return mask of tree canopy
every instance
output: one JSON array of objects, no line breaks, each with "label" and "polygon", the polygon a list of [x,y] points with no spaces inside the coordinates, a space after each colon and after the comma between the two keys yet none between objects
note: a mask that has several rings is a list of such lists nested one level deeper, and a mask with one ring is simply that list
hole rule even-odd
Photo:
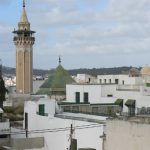
[{"label": "tree canopy", "polygon": [[6,89],[4,81],[1,75],[0,76],[0,108],[3,108],[3,103],[6,99],[5,96],[7,91],[8,93],[8,90]]}]

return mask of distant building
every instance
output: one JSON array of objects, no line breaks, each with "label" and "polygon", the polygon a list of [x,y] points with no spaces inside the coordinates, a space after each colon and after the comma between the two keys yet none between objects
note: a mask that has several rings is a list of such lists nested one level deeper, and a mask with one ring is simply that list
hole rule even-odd
[{"label": "distant building", "polygon": [[96,76],[94,76],[87,74],[77,74],[77,76],[74,76],[74,78],[77,84],[78,83],[96,83]]},{"label": "distant building", "polygon": [[148,84],[150,83],[150,67],[148,66],[146,66],[142,68],[141,71],[142,72],[140,72],[144,82]]},{"label": "distant building", "polygon": [[129,76],[132,77],[139,77],[140,75],[140,71],[139,70],[135,68],[131,68],[129,71]]},{"label": "distant building", "polygon": [[16,47],[16,92],[19,93],[24,94],[28,94],[32,93],[33,89],[33,68],[33,46],[35,39],[32,34],[36,33],[30,29],[30,24],[27,18],[25,7],[25,3],[23,0],[23,10],[21,18],[19,23],[18,24],[18,30],[14,30],[13,32],[15,35],[13,40]]},{"label": "distant building", "polygon": [[[134,115],[135,113],[140,114],[150,114],[150,101],[149,103],[150,95],[150,75],[148,71],[147,73],[148,68],[146,70],[145,68],[146,67],[142,68],[141,73],[138,71],[134,69],[130,70],[128,75],[98,75],[97,78],[97,83],[92,84],[88,83],[84,83],[68,84],[66,86],[66,103],[62,104],[62,106],[66,111],[70,111],[81,112],[83,109],[83,105],[87,107],[85,108],[84,106],[84,113],[90,113],[105,114],[110,112],[110,108],[114,111],[120,111],[128,115]],[[121,109],[116,108],[117,104]]]},{"label": "distant building", "polygon": [[16,86],[16,77],[4,77],[4,79],[6,87],[15,86]]}]

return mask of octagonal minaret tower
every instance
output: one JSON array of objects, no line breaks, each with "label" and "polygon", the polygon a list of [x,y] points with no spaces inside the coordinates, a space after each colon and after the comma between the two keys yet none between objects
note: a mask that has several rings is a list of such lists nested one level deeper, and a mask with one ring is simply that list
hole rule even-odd
[{"label": "octagonal minaret tower", "polygon": [[13,40],[16,47],[16,92],[22,94],[31,94],[33,91],[33,46],[35,39],[33,35],[35,32],[30,29],[30,24],[27,17],[25,7],[25,1],[23,0],[23,9],[21,18],[19,23],[18,24],[18,29],[13,31],[13,32],[15,35]]}]

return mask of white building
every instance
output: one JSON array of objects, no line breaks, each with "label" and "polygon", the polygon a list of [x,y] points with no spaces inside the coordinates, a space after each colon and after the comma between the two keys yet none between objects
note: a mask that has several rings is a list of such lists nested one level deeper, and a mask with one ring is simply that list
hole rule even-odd
[{"label": "white building", "polygon": [[88,74],[77,74],[77,76],[74,76],[74,81],[75,79],[76,83],[96,83],[97,81],[96,82],[96,77]]},{"label": "white building", "polygon": [[97,83],[102,84],[112,84],[127,85],[139,85],[143,84],[143,78],[139,77],[132,77],[128,75],[98,75],[97,78]]},{"label": "white building", "polygon": [[95,103],[113,103],[115,99],[115,97],[113,97],[113,95],[116,89],[116,85],[112,85],[114,84],[107,86],[109,85],[93,84],[67,84],[66,87],[66,96],[67,102],[78,103],[90,103],[94,104]]},{"label": "white building", "polygon": [[16,86],[16,77],[12,76],[13,77],[4,77],[5,85],[7,87],[12,86]]},{"label": "white building", "polygon": [[150,100],[149,102],[150,96],[150,89],[149,85],[150,77],[150,67],[149,69],[144,67],[141,71],[141,75],[137,76],[137,71],[135,75],[133,73],[128,75],[98,75],[97,78],[97,84],[67,84],[66,87],[66,98],[67,102],[71,103],[75,103],[82,104],[80,103],[88,104],[86,103],[93,104],[102,104],[100,105],[106,104],[110,104],[115,103],[117,99],[122,99],[123,105],[123,112],[127,112],[130,108],[129,109],[129,105],[135,105],[130,107],[136,108],[136,112],[139,113],[142,111],[142,113],[144,113],[143,108],[145,108],[145,112],[146,112],[150,113],[149,111],[150,107]]},{"label": "white building", "polygon": [[57,150],[65,150],[69,148],[70,142],[70,128],[71,124],[73,125],[74,135],[73,133],[73,138],[77,139],[77,142],[78,148],[88,148],[86,147],[94,148],[97,150],[102,150],[102,139],[100,139],[100,137],[103,133],[103,124],[101,123],[104,123],[106,118],[104,117],[79,114],[74,114],[68,113],[58,114],[60,109],[59,108],[54,100],[51,100],[47,98],[49,97],[44,97],[39,99],[37,98],[25,102],[24,113],[25,111],[25,116],[28,116],[28,136],[29,138],[38,137],[44,137],[45,144],[44,149],[45,150],[52,150],[50,149]]}]

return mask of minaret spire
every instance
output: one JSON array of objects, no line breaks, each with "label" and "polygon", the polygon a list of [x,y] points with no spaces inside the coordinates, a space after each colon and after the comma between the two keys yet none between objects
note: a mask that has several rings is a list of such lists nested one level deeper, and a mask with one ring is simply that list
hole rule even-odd
[{"label": "minaret spire", "polygon": [[23,8],[21,18],[18,24],[19,29],[22,30],[30,30],[30,24],[27,17],[25,6],[25,0],[21,1],[23,2],[22,5],[23,3]]},{"label": "minaret spire", "polygon": [[23,0],[23,8],[25,8],[25,0]]},{"label": "minaret spire", "polygon": [[59,66],[61,63],[61,57],[59,55]]}]

